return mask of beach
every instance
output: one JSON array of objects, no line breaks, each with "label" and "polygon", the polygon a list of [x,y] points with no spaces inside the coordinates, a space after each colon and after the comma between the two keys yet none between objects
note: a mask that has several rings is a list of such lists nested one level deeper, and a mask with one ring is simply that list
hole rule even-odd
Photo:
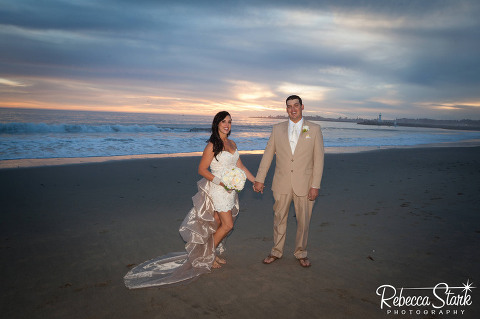
[{"label": "beach", "polygon": [[[459,287],[469,281],[480,287],[480,147],[394,149],[342,154],[327,154],[320,195],[315,205],[311,222],[308,249],[312,267],[304,270],[293,256],[296,222],[291,208],[284,257],[270,265],[261,264],[272,247],[273,197],[269,189],[262,195],[253,192],[250,182],[240,194],[240,214],[226,243],[228,264],[187,285],[131,290],[124,287],[123,277],[132,266],[157,256],[185,249],[178,231],[179,226],[192,205],[191,198],[196,192],[198,156],[136,159],[51,166],[0,169],[2,281],[1,312],[4,318],[454,318],[480,318],[480,289],[472,289],[470,305],[414,306],[387,307],[376,292],[382,286],[424,288],[446,283],[451,287]],[[242,161],[255,174],[261,158],[260,154],[242,155]],[[273,163],[266,181],[267,189],[271,184],[274,167]],[[464,294],[461,289],[451,289],[454,294]]]}]

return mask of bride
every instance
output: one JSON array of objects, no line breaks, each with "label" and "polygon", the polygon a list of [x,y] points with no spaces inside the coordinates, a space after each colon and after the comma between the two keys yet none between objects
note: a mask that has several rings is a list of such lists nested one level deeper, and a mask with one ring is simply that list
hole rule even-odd
[{"label": "bride", "polygon": [[219,256],[225,251],[222,241],[233,228],[234,220],[239,211],[238,195],[236,191],[226,190],[225,186],[221,180],[221,174],[227,168],[237,167],[244,171],[248,180],[253,183],[255,178],[241,162],[235,142],[229,139],[232,120],[229,112],[223,111],[216,114],[212,123],[211,134],[208,144],[205,148],[197,171],[203,178],[197,183],[198,191],[193,198],[193,207],[186,216],[180,227],[179,231],[186,244],[186,252],[174,252],[145,262],[130,270],[124,277],[125,285],[130,289],[156,286],[186,282],[195,279],[201,274],[209,272],[213,268],[220,268],[227,261]]}]

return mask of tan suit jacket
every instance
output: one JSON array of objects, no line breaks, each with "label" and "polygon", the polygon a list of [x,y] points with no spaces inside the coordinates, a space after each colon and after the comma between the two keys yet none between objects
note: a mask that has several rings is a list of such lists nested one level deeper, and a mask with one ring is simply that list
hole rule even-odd
[{"label": "tan suit jacket", "polygon": [[298,196],[307,196],[311,187],[319,189],[323,173],[324,159],[324,155],[323,136],[321,130],[320,125],[304,120],[303,126],[308,126],[309,130],[300,134],[295,150],[294,154],[292,154],[288,134],[288,121],[275,124],[263,155],[255,180],[263,184],[271,164],[274,155],[276,155],[276,164],[272,187],[272,191],[281,194],[286,194],[291,192],[292,188],[294,193]]}]

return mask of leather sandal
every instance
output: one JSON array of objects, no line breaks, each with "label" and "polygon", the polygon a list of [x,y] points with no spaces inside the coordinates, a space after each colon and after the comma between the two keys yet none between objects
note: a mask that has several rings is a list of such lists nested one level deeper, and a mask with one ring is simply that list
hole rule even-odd
[{"label": "leather sandal", "polygon": [[[311,266],[311,264],[308,259],[307,257],[303,258],[299,258],[298,260],[301,266],[305,268],[307,268]],[[302,262],[303,260],[303,264]],[[308,265],[307,263],[308,261]]]},{"label": "leather sandal", "polygon": [[[265,258],[262,262],[265,264],[270,264],[274,262],[279,259],[281,258],[273,255],[268,255],[267,258]],[[272,259],[271,261],[267,262],[266,259]]]}]

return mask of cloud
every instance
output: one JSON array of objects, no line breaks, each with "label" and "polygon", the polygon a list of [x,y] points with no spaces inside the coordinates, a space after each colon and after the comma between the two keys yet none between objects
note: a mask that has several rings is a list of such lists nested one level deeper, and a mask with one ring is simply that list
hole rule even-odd
[{"label": "cloud", "polygon": [[317,86],[300,85],[296,83],[292,83],[284,82],[286,83],[281,83],[277,90],[282,93],[286,96],[294,94],[301,96],[303,101],[304,100],[322,101],[325,99],[325,95],[329,90],[328,88]]},{"label": "cloud", "polygon": [[4,78],[0,78],[0,85],[2,85],[10,87],[23,87],[27,86],[26,84],[19,81],[17,81],[9,79]]},{"label": "cloud", "polygon": [[[28,87],[10,86],[6,100],[21,102],[20,90],[28,90],[32,103],[49,104],[53,92],[59,105],[94,108],[124,106],[127,102],[130,110],[172,111],[182,101],[191,101],[191,111],[209,106],[215,108],[232,106],[239,111],[283,112],[284,97],[293,91],[302,92],[306,105],[318,106],[308,110],[322,114],[341,112],[342,116],[371,116],[380,111],[387,116],[391,115],[443,117],[468,115],[477,118],[476,108],[463,107],[437,108],[425,105],[449,105],[455,101],[480,101],[478,89],[480,78],[480,21],[480,4],[476,1],[295,1],[160,1],[62,1],[6,0],[0,8],[0,78],[29,83]],[[153,104],[143,103],[149,95],[161,97]],[[118,96],[137,96],[118,102]],[[51,87],[51,83],[70,83],[69,87],[62,85]],[[189,111],[187,102],[181,106],[185,113]]]}]

